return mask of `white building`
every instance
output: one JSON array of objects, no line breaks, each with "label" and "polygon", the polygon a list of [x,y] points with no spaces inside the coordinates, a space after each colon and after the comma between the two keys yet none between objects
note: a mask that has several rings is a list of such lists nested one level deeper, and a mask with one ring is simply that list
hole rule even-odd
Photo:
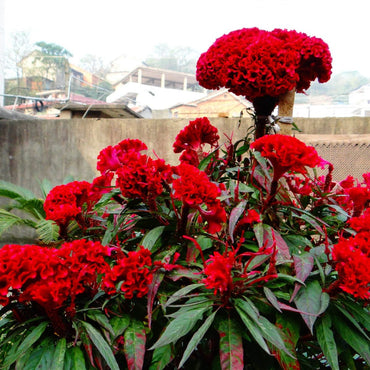
[{"label": "white building", "polygon": [[114,85],[115,91],[107,97],[106,101],[110,103],[123,103],[130,107],[140,106],[143,107],[148,107],[153,111],[161,111],[168,110],[168,118],[170,114],[169,108],[175,105],[199,99],[206,96],[206,92],[200,88],[194,75],[186,73],[143,66],[139,66],[126,75],[118,82]]}]

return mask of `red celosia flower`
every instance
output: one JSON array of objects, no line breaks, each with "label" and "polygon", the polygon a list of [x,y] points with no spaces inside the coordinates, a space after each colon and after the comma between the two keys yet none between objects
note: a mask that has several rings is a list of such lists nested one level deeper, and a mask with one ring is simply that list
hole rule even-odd
[{"label": "red celosia flower", "polygon": [[361,216],[357,217],[352,217],[348,222],[352,228],[358,232],[365,231],[369,231],[370,233],[370,208],[367,208]]},{"label": "red celosia flower", "polygon": [[[249,286],[263,282],[266,282],[277,277],[276,268],[276,260],[277,250],[275,240],[270,247],[264,246],[256,253],[251,252],[247,252],[237,255],[235,250],[231,251],[226,250],[223,254],[216,252],[206,261],[203,272],[207,276],[202,281],[208,289],[213,289],[215,296],[218,292],[223,300],[223,304],[227,304],[228,300],[232,294],[242,294]],[[254,258],[263,255],[269,256],[270,264],[266,273],[257,270],[247,271],[248,267]],[[242,258],[249,257],[245,264],[242,263]]]},{"label": "red celosia flower", "polygon": [[114,174],[111,172],[109,172],[105,174],[97,177],[92,182],[89,194],[89,198],[90,202],[95,203],[100,199],[102,195],[111,191],[111,185]]},{"label": "red celosia flower", "polygon": [[251,148],[261,153],[262,157],[267,158],[272,164],[274,171],[274,180],[277,181],[287,171],[297,172],[303,174],[307,173],[306,167],[314,167],[322,164],[322,160],[318,155],[314,147],[308,146],[294,137],[282,135],[267,135],[258,139],[251,144]]},{"label": "red celosia flower", "polygon": [[70,243],[64,243],[59,249],[53,248],[46,248],[35,245],[7,245],[0,249],[0,304],[7,304],[10,299],[6,297],[10,291],[12,300],[15,296],[21,302],[34,301],[44,308],[46,312],[57,310],[68,302],[68,306],[73,307],[76,296],[82,293],[89,292],[90,296],[96,293],[98,286],[97,277],[106,273],[111,269],[103,257],[110,255],[110,249],[97,242],[82,240],[76,240]]},{"label": "red celosia flower", "polygon": [[261,222],[260,214],[255,210],[254,209],[250,209],[247,213],[238,223],[238,227],[239,227],[246,224],[251,224],[255,222],[259,223],[260,222]]},{"label": "red celosia flower", "polygon": [[369,189],[370,187],[370,172],[368,173],[366,173],[362,175],[364,180],[363,182]]},{"label": "red celosia flower", "polygon": [[218,292],[222,295],[229,295],[233,289],[232,270],[234,266],[235,262],[235,252],[229,252],[222,255],[218,252],[215,252],[213,256],[212,256],[206,261],[206,265],[204,269],[204,273],[207,277],[204,279],[202,281],[208,289],[213,289],[215,296]]},{"label": "red celosia flower", "polygon": [[46,215],[46,219],[53,220],[59,225],[62,226],[66,225],[72,219],[81,214],[84,204],[89,203],[89,193],[91,189],[91,184],[85,181],[75,181],[70,183],[54,187],[47,196],[44,203],[44,208]]},{"label": "red celosia flower", "polygon": [[125,298],[130,299],[135,295],[138,297],[142,297],[147,294],[151,282],[153,277],[153,273],[150,268],[152,265],[151,252],[140,245],[140,249],[137,251],[128,252],[128,256],[117,260],[117,264],[113,267],[111,271],[104,276],[102,284],[103,289],[110,294],[114,294],[116,291],[116,284],[121,283],[119,288],[124,294]]},{"label": "red celosia flower", "polygon": [[175,154],[185,151],[179,160],[195,165],[199,165],[199,157],[202,157],[204,144],[208,144],[212,147],[217,147],[219,138],[218,132],[217,128],[211,125],[209,120],[208,117],[198,118],[193,121],[190,121],[188,125],[177,135],[175,143],[173,145]]},{"label": "red celosia flower", "polygon": [[343,180],[338,184],[342,185],[340,186],[345,189],[350,188],[354,186],[355,178],[354,180],[353,176],[347,176],[347,178]]},{"label": "red celosia flower", "polygon": [[221,229],[221,224],[226,221],[226,213],[218,198],[222,192],[217,185],[211,182],[205,172],[201,171],[195,167],[186,163],[182,163],[177,168],[178,177],[173,182],[174,198],[179,199],[187,206],[193,209],[197,209],[203,218],[208,222],[207,229],[210,233],[215,233]]},{"label": "red celosia flower", "polygon": [[333,259],[336,263],[335,268],[338,272],[339,281],[339,285],[341,289],[357,298],[366,299],[370,299],[370,232],[365,230],[364,232],[360,232],[353,237],[347,238],[341,238],[337,244],[333,246],[332,255]]},{"label": "red celosia flower", "polygon": [[340,182],[341,188],[337,190],[336,194],[339,196],[337,200],[341,205],[347,212],[352,212],[352,216],[356,217],[360,216],[364,209],[368,208],[370,204],[370,187],[369,174],[363,174],[364,181],[360,184],[359,180],[355,179],[351,176],[349,176],[344,180]]},{"label": "red celosia flower", "polygon": [[125,139],[116,145],[107,147],[100,152],[98,156],[97,168],[102,174],[111,171],[115,171],[121,166],[122,162],[122,156],[127,153],[134,152],[138,153],[144,150],[148,150],[146,144],[136,139]]},{"label": "red celosia flower", "polygon": [[356,216],[360,215],[363,210],[370,204],[370,187],[366,187],[359,185],[357,186],[352,188],[346,189],[346,193],[348,194],[349,198],[353,203],[353,208],[354,212],[353,215]]},{"label": "red celosia flower", "polygon": [[198,60],[196,73],[197,79],[202,86],[209,89],[217,89],[221,87],[225,87],[235,94],[244,96],[252,102],[257,98],[267,96],[276,97],[295,88],[299,93],[309,88],[311,82],[317,78],[321,83],[329,80],[331,73],[331,65],[332,59],[327,44],[318,38],[310,37],[303,33],[278,29],[269,32],[255,28],[243,29],[234,31],[217,39],[207,52],[203,53]]},{"label": "red celosia flower", "polygon": [[296,194],[305,195],[310,195],[312,192],[312,188],[313,184],[312,183],[308,178],[291,174],[293,175],[287,175],[284,177],[286,180],[290,190],[291,191]]},{"label": "red celosia flower", "polygon": [[129,152],[122,156],[122,163],[120,167],[116,172],[117,178],[116,184],[120,189],[123,196],[129,198],[138,198],[150,204],[154,202],[155,198],[162,194],[163,190],[163,181],[170,181],[172,172],[171,171],[171,166],[165,164],[164,160],[160,159],[152,160],[154,159],[136,152]]}]

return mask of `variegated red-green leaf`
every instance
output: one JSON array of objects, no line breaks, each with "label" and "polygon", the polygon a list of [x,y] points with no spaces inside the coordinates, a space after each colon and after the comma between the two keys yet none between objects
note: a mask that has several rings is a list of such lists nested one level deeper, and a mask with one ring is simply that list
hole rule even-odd
[{"label": "variegated red-green leaf", "polygon": [[[314,265],[314,260],[313,256],[308,253],[303,253],[299,255],[294,255],[293,258],[294,266],[297,278],[304,282],[310,274]],[[295,283],[295,287],[293,292],[292,294],[291,301],[292,301],[302,286],[301,284]]]},{"label": "variegated red-green leaf", "polygon": [[176,268],[175,270],[171,271],[169,275],[168,276],[174,281],[178,281],[179,279],[186,278],[190,279],[194,281],[197,281],[203,278],[201,274],[199,274],[199,271],[194,269],[184,267],[182,268]]},{"label": "variegated red-green leaf", "polygon": [[274,229],[270,226],[262,223],[258,223],[253,227],[259,247],[263,247],[267,248],[271,247],[276,242],[277,254],[277,262],[282,261],[286,261],[291,259],[289,248],[287,244],[280,234]]},{"label": "variegated red-green leaf", "polygon": [[146,336],[144,324],[141,322],[136,320],[132,320],[129,326],[124,333],[124,352],[127,363],[128,370],[140,370],[143,368],[145,352]]},{"label": "variegated red-green leaf", "polygon": [[299,330],[300,330],[299,323],[289,318],[284,315],[278,315],[276,325],[279,328],[285,345],[288,350],[294,357],[288,355],[283,351],[275,347],[271,350],[274,354],[282,369],[287,370],[300,370],[300,365],[296,357],[296,345],[300,335]]},{"label": "variegated red-green leaf", "polygon": [[244,200],[243,200],[231,211],[229,219],[229,234],[232,241],[234,241],[233,235],[235,227],[240,217],[243,213],[245,209],[247,202]]},{"label": "variegated red-green leaf", "polygon": [[153,303],[159,287],[164,277],[164,273],[160,271],[158,271],[154,273],[154,274],[152,282],[149,286],[148,294],[147,299],[147,307],[148,323],[148,327],[151,328],[152,315]]},{"label": "variegated red-green leaf", "polygon": [[114,333],[115,338],[123,334],[123,333],[127,328],[129,325],[131,319],[129,314],[122,314],[119,316],[115,316],[111,318],[110,323]]},{"label": "variegated red-green leaf", "polygon": [[313,281],[309,282],[306,286],[301,288],[298,293],[294,299],[294,301],[298,309],[299,310],[309,314],[309,315],[301,313],[303,319],[312,333],[313,333],[313,327],[318,315],[324,312],[328,306],[330,298],[328,294],[323,292],[320,283],[316,280]]},{"label": "variegated red-green leaf", "polygon": [[220,336],[220,364],[222,370],[243,370],[244,366],[242,337],[240,331],[240,325],[229,317],[220,322],[217,329]]}]

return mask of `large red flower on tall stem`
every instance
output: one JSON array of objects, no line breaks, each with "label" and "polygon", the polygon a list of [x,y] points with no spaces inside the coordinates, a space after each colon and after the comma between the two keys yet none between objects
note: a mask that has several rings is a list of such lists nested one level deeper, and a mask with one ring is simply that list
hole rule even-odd
[{"label": "large red flower on tall stem", "polygon": [[198,61],[196,76],[201,85],[210,89],[225,87],[235,94],[244,96],[252,102],[257,98],[266,96],[277,97],[295,88],[299,93],[309,88],[311,82],[317,78],[321,83],[329,80],[331,73],[331,64],[332,60],[328,46],[322,39],[311,37],[304,33],[279,29],[275,29],[271,32],[254,28],[245,28],[228,33],[217,39],[206,52],[201,55]]},{"label": "large red flower on tall stem", "polygon": [[328,46],[323,40],[315,37],[310,37],[306,34],[288,30],[276,29],[270,32],[256,28],[245,28],[228,33],[217,39],[206,52],[201,55],[197,63],[196,77],[200,85],[208,89],[217,89],[225,87],[235,94],[244,96],[253,103],[256,115],[256,138],[263,136],[265,133],[266,117],[270,115],[279,101],[279,97],[294,89],[298,92],[302,92],[310,87],[311,82],[317,78],[320,83],[328,81],[331,75],[332,61]]}]

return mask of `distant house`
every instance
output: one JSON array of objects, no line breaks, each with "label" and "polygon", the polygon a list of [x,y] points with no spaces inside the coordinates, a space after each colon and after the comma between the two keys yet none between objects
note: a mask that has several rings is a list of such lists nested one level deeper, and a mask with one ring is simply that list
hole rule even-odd
[{"label": "distant house", "polygon": [[131,108],[140,106],[149,108],[153,113],[161,110],[166,117],[170,117],[170,113],[169,108],[176,104],[179,104],[195,100],[205,96],[206,94],[196,81],[195,75],[186,73],[144,66],[138,66],[126,75],[112,87],[116,90],[106,98],[107,102],[118,102],[126,104]]},{"label": "distant house", "polygon": [[349,94],[349,104],[357,106],[357,111],[360,113],[357,115],[366,116],[370,116],[370,84],[367,84],[353,91]]},{"label": "distant house", "polygon": [[[12,84],[18,87],[12,92],[11,90],[6,97],[15,99],[6,108],[34,116],[40,116],[43,118],[48,118],[59,117],[59,110],[54,106],[59,103],[61,104],[72,103],[77,104],[81,111],[92,105],[99,105],[106,104],[105,98],[112,91],[105,88],[110,85],[99,77],[75,65],[69,63],[68,59],[63,56],[46,56],[36,49],[20,61],[19,66],[22,71],[21,79],[16,84]],[[130,110],[129,117],[143,117]],[[105,113],[95,113],[96,116],[105,117]],[[88,116],[94,115],[92,110]],[[70,115],[79,115],[76,112]],[[20,90],[23,94],[18,94]],[[121,104],[120,107],[126,107]]]},{"label": "distant house", "polygon": [[121,81],[121,80],[138,66],[141,65],[146,65],[138,58],[131,56],[121,55],[115,59],[110,63],[109,70],[105,77],[107,81],[113,85],[115,85]]},{"label": "distant house", "polygon": [[92,96],[95,90],[98,90],[95,95],[104,97],[104,102],[107,95],[112,92],[100,86],[104,84],[110,86],[105,80],[94,74],[85,70],[74,64],[70,64],[68,59],[63,56],[48,56],[37,50],[34,50],[19,62],[19,66],[22,71],[21,79],[18,84],[23,95],[56,95],[62,99],[71,94],[72,92],[79,95],[83,95]]},{"label": "distant house", "polygon": [[187,103],[179,104],[171,107],[170,109],[172,117],[177,118],[194,118],[203,116],[212,117],[239,117],[241,112],[246,109],[251,108],[252,104],[244,98],[236,95],[224,89],[218,91],[212,92],[201,98]]},{"label": "distant house", "polygon": [[66,89],[68,82],[70,71],[70,66],[67,58],[63,56],[48,57],[48,60],[44,59],[45,55],[40,52],[42,51],[34,50],[20,61],[18,64],[22,71],[21,85],[23,89],[27,89],[29,91],[36,91],[56,89],[62,90]]}]

